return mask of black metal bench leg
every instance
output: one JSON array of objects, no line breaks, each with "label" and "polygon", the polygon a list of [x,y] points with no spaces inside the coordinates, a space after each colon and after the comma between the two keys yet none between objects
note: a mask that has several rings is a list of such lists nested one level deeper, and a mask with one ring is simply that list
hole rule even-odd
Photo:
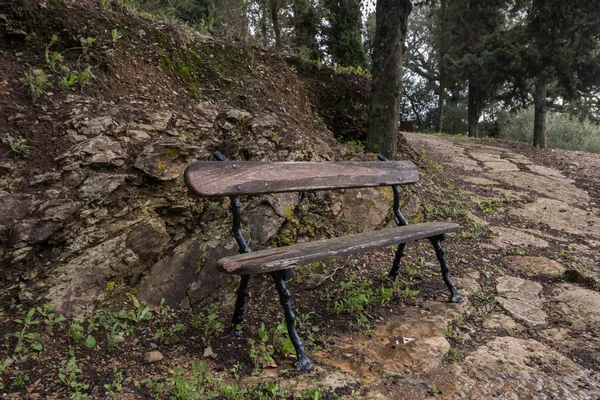
[{"label": "black metal bench leg", "polygon": [[401,258],[405,255],[404,251],[405,247],[405,243],[400,243],[402,244],[399,244],[395,254],[395,256],[392,267],[388,275],[389,278],[394,279],[398,276],[400,267]]},{"label": "black metal bench leg", "polygon": [[301,340],[295,328],[295,315],[292,309],[291,302],[291,294],[284,281],[284,271],[278,271],[270,274],[275,282],[279,295],[281,304],[284,310],[285,318],[289,336],[291,341],[295,348],[298,360],[296,364],[297,368],[306,371],[311,371],[314,369],[314,365],[307,355]]},{"label": "black metal bench leg", "polygon": [[234,313],[230,329],[231,333],[237,336],[241,335],[242,333],[241,325],[243,321],[243,316],[245,309],[245,300],[249,293],[248,286],[250,275],[242,275],[239,287],[238,286],[237,296]]},{"label": "black metal bench leg", "polygon": [[435,250],[436,256],[440,264],[441,268],[442,275],[445,283],[450,290],[451,294],[449,301],[457,303],[463,302],[463,298],[458,295],[457,290],[449,275],[449,270],[445,258],[445,253],[439,242],[444,239],[444,235],[440,235],[429,239]]}]

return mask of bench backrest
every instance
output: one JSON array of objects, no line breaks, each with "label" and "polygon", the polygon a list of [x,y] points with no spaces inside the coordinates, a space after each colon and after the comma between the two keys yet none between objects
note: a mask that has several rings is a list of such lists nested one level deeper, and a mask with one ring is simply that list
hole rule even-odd
[{"label": "bench backrest", "polygon": [[186,169],[184,176],[187,187],[201,197],[214,197],[287,192],[400,185],[414,183],[419,180],[418,170],[415,164],[409,161],[347,162],[267,162],[207,161],[191,163]]}]

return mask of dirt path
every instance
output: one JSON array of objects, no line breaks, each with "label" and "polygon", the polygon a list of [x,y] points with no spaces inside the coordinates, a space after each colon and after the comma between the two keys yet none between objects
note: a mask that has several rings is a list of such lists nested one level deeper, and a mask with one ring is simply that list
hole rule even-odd
[{"label": "dirt path", "polygon": [[[317,375],[319,380],[334,386],[340,382],[357,382],[369,389],[366,397],[376,399],[411,399],[428,395],[451,399],[464,398],[537,399],[541,398],[586,399],[600,398],[600,215],[596,198],[592,198],[589,193],[598,194],[598,175],[593,172],[600,163],[599,156],[556,151],[546,158],[537,150],[524,148],[525,155],[513,144],[476,141],[460,138],[407,134],[407,139],[426,158],[443,165],[448,177],[467,200],[465,231],[449,243],[451,257],[462,257],[454,273],[461,292],[469,300],[459,305],[430,300],[391,318],[376,328],[370,339],[350,336],[340,338],[327,352],[316,356],[321,365]],[[553,163],[575,179],[564,175]]]}]

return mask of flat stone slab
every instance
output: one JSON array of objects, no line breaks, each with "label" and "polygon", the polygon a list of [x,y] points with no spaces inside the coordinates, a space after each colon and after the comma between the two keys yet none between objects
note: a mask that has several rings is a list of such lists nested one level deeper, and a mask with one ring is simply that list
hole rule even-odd
[{"label": "flat stone slab", "polygon": [[485,173],[483,177],[498,181],[511,186],[517,187],[532,194],[537,194],[541,196],[558,200],[571,204],[586,203],[590,201],[589,195],[584,191],[574,186],[570,180],[553,177],[549,177],[532,173],[528,173],[523,171],[491,171]]},{"label": "flat stone slab", "polygon": [[555,277],[560,275],[565,272],[565,267],[557,261],[543,257],[521,256],[507,256],[503,258],[503,262],[515,270],[522,272],[529,276],[546,275]]},{"label": "flat stone slab", "polygon": [[583,329],[588,328],[597,330],[600,329],[600,294],[599,292],[583,288],[576,285],[565,283],[557,286],[551,301],[553,310],[557,311],[562,319],[568,323],[575,329]]},{"label": "flat stone slab", "polygon": [[590,236],[594,239],[600,238],[600,218],[598,215],[597,210],[587,211],[571,206],[569,203],[554,199],[544,198],[539,198],[534,202],[527,204],[522,208],[517,208],[513,209],[508,213],[535,222],[543,221],[553,229],[577,235]]},{"label": "flat stone slab", "polygon": [[488,179],[479,177],[467,176],[465,177],[461,177],[462,180],[468,183],[470,183],[481,186],[484,186],[499,185],[499,183],[495,181]]},{"label": "flat stone slab", "polygon": [[523,249],[528,247],[545,248],[549,246],[548,242],[529,233],[522,230],[502,227],[490,227],[490,229],[494,235],[492,242],[495,247],[502,249],[516,249],[518,248]]},{"label": "flat stone slab", "polygon": [[562,180],[568,180],[568,178],[558,171],[554,169],[543,166],[532,164],[531,165],[527,165],[527,167],[530,171],[540,175],[545,176],[551,178],[556,178]]},{"label": "flat stone slab", "polygon": [[495,172],[498,171],[519,171],[519,170],[518,166],[508,161],[504,160],[499,160],[501,161],[488,161],[484,163],[485,167],[488,169],[490,169]]},{"label": "flat stone slab", "polygon": [[472,158],[480,162],[485,162],[483,163],[492,162],[501,162],[501,159],[499,154],[495,154],[486,152],[470,152],[469,155]]},{"label": "flat stone slab", "polygon": [[463,398],[472,399],[505,399],[509,400],[532,399],[597,399],[600,395],[600,376],[596,373],[585,370],[568,358],[539,342],[529,339],[520,339],[506,336],[494,338],[467,356],[462,364],[453,364],[452,368],[455,376],[455,391],[444,391],[443,397],[447,399]]},{"label": "flat stone slab", "polygon": [[539,296],[543,286],[540,283],[523,279],[518,277],[506,276],[502,276],[497,279],[498,284],[496,288],[499,295],[495,298],[510,314],[519,319],[532,326],[545,325],[547,314],[542,308],[542,301]]},{"label": "flat stone slab", "polygon": [[485,319],[483,323],[483,327],[487,329],[500,329],[510,331],[517,329],[519,326],[512,318],[504,314],[500,313],[492,313]]},{"label": "flat stone slab", "polygon": [[[314,358],[321,364],[331,365],[358,378],[364,383],[375,383],[388,376],[395,376],[403,372],[409,371],[413,373],[426,373],[438,367],[442,362],[445,355],[451,348],[443,333],[443,329],[464,313],[468,313],[470,303],[466,300],[460,304],[435,301],[428,301],[424,303],[422,308],[411,307],[406,315],[395,317],[382,326],[378,326],[373,333],[371,338],[359,337],[347,337],[339,338],[335,345],[330,346],[327,355],[314,354]],[[405,342],[404,338],[413,340]]]}]

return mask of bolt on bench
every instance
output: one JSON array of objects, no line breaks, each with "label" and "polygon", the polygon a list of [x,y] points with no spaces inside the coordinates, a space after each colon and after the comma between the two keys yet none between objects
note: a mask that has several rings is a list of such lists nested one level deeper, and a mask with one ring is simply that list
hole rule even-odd
[{"label": "bolt on bench", "polygon": [[[297,266],[337,257],[398,244],[389,277],[397,277],[406,243],[427,238],[433,246],[440,265],[443,278],[449,290],[451,302],[463,302],[450,277],[443,250],[440,244],[446,233],[459,230],[459,225],[451,223],[424,223],[409,225],[399,208],[400,196],[398,185],[417,183],[419,177],[417,167],[411,161],[389,161],[380,155],[380,162],[269,162],[227,161],[221,153],[216,152],[215,156],[219,161],[194,162],[187,166],[184,176],[187,187],[200,197],[230,197],[233,217],[233,234],[239,247],[240,255],[221,258],[218,262],[220,272],[241,275],[231,329],[234,334],[240,335],[250,275],[268,273],[274,281],[283,307],[288,333],[296,351],[298,368],[309,371],[314,370],[314,365],[308,357],[295,328],[295,316],[292,309],[290,292],[285,283],[286,271]],[[252,253],[242,234],[239,195],[247,195],[304,191],[371,187],[391,185],[394,195],[393,210],[398,227],[259,251]]]}]

